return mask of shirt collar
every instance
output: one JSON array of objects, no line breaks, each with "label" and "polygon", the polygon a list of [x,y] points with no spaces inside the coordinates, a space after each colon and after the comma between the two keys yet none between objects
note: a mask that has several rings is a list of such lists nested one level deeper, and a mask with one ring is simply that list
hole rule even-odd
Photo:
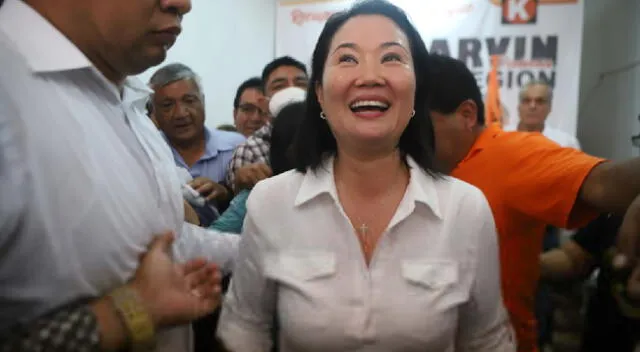
[{"label": "shirt collar", "polygon": [[139,78],[135,77],[127,77],[124,82],[122,96],[122,100],[125,105],[131,105],[140,110],[141,111],[146,111],[146,104],[149,98],[153,92],[153,90],[143,83]]},{"label": "shirt collar", "polygon": [[66,37],[46,19],[24,2],[20,0],[6,0],[0,12],[0,31],[4,32],[24,58],[27,64],[34,73],[57,72],[87,68],[94,66],[85,55]]},{"label": "shirt collar", "polygon": [[[207,160],[215,158],[219,153],[220,151],[224,151],[233,150],[236,145],[232,142],[234,141],[227,138],[224,138],[225,136],[217,131],[212,132],[206,126],[204,130],[205,138],[205,150],[203,156],[198,160]],[[163,132],[162,135],[166,142],[170,145],[175,158],[184,163],[181,156],[177,151],[171,144],[167,136]]]},{"label": "shirt collar", "polygon": [[[339,202],[336,189],[334,175],[334,157],[324,159],[326,160],[314,171],[307,171],[297,194],[294,205],[300,206],[323,194],[329,194],[337,204]],[[441,215],[436,187],[436,182],[433,177],[429,175],[409,156],[406,156],[410,171],[410,180],[405,195],[410,203],[421,203],[428,207],[436,217],[441,218]]]},{"label": "shirt collar", "polygon": [[217,156],[219,151],[222,146],[218,144],[220,144],[220,138],[214,138],[209,130],[205,127],[204,131],[205,137],[205,150],[204,154],[201,159],[208,160],[206,159],[211,159]]},{"label": "shirt collar", "polygon": [[459,164],[461,164],[470,159],[489,145],[492,141],[494,139],[504,133],[504,130],[498,126],[494,125],[491,125],[484,128],[484,129],[476,139],[471,148],[467,154],[464,158]]},{"label": "shirt collar", "polygon": [[246,140],[243,136],[238,133],[234,132],[221,131],[217,130],[212,130],[206,127],[205,128],[205,152],[202,159],[211,159],[217,156],[221,152],[234,150],[240,142]]},{"label": "shirt collar", "polygon": [[35,73],[41,73],[62,72],[83,69],[91,69],[112,94],[116,102],[121,100],[142,110],[148,98],[152,91],[137,78],[131,77],[126,78],[122,88],[122,94],[117,86],[108,80],[98,71],[87,57],[63,34],[38,12],[23,1],[19,0],[6,0],[0,12],[0,32],[4,33],[23,57],[29,68]]}]

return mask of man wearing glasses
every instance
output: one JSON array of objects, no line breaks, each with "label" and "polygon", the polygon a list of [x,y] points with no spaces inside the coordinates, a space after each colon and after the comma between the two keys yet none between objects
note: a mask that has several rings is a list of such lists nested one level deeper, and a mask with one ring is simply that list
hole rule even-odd
[{"label": "man wearing glasses", "polygon": [[246,137],[250,136],[264,125],[270,121],[271,117],[268,112],[267,101],[264,95],[262,80],[258,77],[253,77],[243,82],[237,90],[233,105],[234,107],[234,123],[237,131]]}]

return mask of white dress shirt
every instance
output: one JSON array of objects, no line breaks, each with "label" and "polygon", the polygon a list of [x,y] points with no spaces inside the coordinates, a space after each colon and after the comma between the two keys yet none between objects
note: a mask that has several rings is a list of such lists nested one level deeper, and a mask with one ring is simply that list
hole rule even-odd
[{"label": "white dress shirt", "polygon": [[[170,150],[153,124],[145,115],[144,105],[150,90],[136,79],[127,79],[121,91],[100,74],[78,48],[35,11],[21,0],[7,0],[0,10],[0,54],[2,65],[0,72],[0,333],[16,323],[24,323],[70,302],[102,296],[131,279],[139,263],[140,254],[145,252],[153,236],[168,230],[175,230],[174,257],[180,261],[198,256],[207,258],[230,270],[237,250],[238,237],[219,234],[185,223],[180,183]],[[159,334],[160,350],[189,351],[189,326]]]},{"label": "white dress shirt", "polygon": [[577,138],[576,137],[556,128],[545,126],[542,132],[544,136],[560,145],[564,147],[568,147],[576,149],[581,150],[581,147]]},{"label": "white dress shirt", "polygon": [[333,160],[329,159],[317,172],[300,173],[292,171],[261,181],[252,191],[247,204],[248,210],[231,287],[224,301],[218,333],[229,350],[236,352],[268,351],[272,343],[271,328],[275,317],[279,324],[279,344],[282,352],[347,351],[411,352],[416,351],[515,351],[515,343],[501,296],[496,229],[490,208],[483,194],[477,188],[451,177],[435,180],[409,159],[412,174],[407,189],[387,229],[383,234],[367,268],[357,237],[338,200],[333,173]]},{"label": "white dress shirt", "polygon": [[[541,133],[546,137],[551,140],[563,147],[567,147],[576,149],[581,150],[580,144],[577,138],[574,136],[561,130],[554,128],[545,125]],[[513,125],[509,125],[504,128],[505,131],[517,131],[517,124]]]}]

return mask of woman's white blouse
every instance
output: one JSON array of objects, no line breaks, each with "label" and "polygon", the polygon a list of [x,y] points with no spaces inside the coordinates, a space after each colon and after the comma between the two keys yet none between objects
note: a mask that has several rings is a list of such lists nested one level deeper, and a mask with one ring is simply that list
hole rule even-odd
[{"label": "woman's white blouse", "polygon": [[272,329],[276,318],[279,326],[278,337],[281,352],[304,351],[402,351],[485,351],[490,352],[515,351],[515,342],[501,296],[496,229],[489,205],[480,190],[455,178],[435,179],[424,172],[410,159],[410,182],[391,222],[378,243],[368,268],[358,241],[338,200],[333,173],[333,159],[328,159],[318,171],[304,174],[292,171],[267,179],[256,186],[249,197],[247,215],[231,287],[224,302],[218,334],[230,351],[238,352],[269,351],[273,341]]}]

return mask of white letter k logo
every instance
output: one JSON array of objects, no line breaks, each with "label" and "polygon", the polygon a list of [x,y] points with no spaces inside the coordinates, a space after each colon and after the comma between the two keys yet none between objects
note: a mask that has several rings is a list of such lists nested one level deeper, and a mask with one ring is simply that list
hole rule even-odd
[{"label": "white letter k logo", "polygon": [[529,21],[530,18],[527,12],[525,7],[529,0],[509,0],[508,12],[508,16],[509,20],[513,21],[518,15],[522,21]]}]

